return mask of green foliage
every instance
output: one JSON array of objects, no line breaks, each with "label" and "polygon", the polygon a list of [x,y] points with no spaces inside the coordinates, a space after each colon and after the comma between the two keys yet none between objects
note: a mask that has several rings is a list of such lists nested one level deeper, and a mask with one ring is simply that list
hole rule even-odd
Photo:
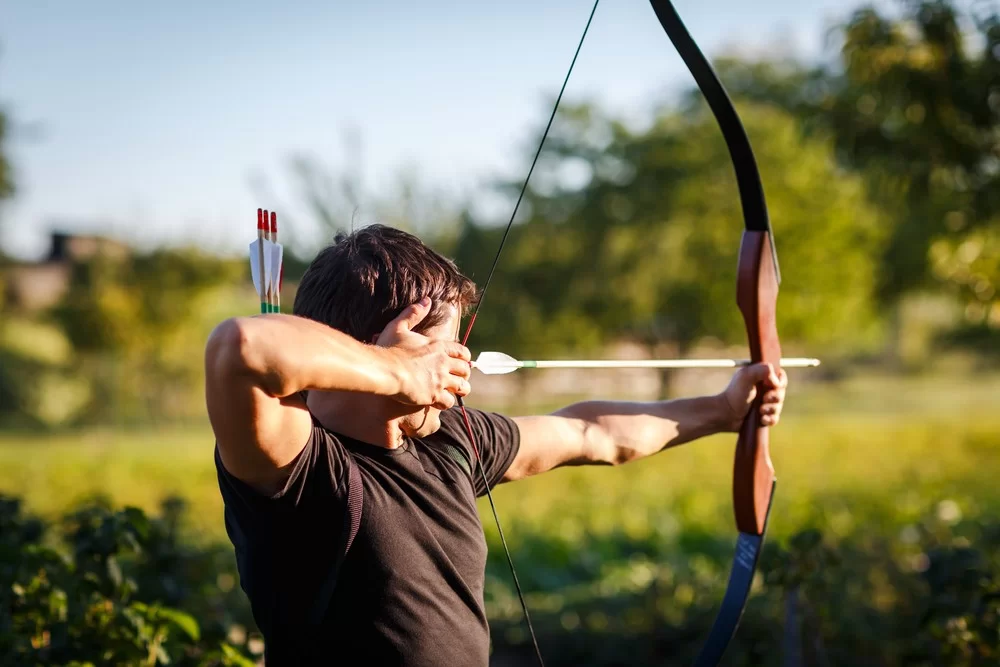
[{"label": "green foliage", "polygon": [[[882,476],[882,494],[831,487],[814,496],[798,492],[795,484],[783,484],[752,598],[725,665],[776,665],[793,646],[805,667],[851,665],[934,665],[939,667],[994,664],[1000,652],[1000,526],[993,520],[1000,498],[969,483],[957,460],[970,461],[986,485],[996,460],[995,429],[950,436],[932,469],[957,476],[948,483],[967,492],[943,498],[934,479],[923,482],[919,498],[899,501],[901,491],[914,485],[905,477]],[[705,638],[723,591],[733,551],[733,529],[698,527],[699,481],[668,493],[654,482],[679,463],[699,480],[703,471],[667,457],[614,470],[570,470],[497,490],[512,548],[548,665],[690,664]],[[50,526],[21,512],[18,500],[0,498],[0,662],[5,665],[248,665],[261,646],[240,628],[249,625],[238,589],[225,591],[219,582],[234,575],[230,550],[195,548],[179,540],[185,505],[173,501],[154,519],[133,508],[114,509],[101,499],[72,510]],[[487,591],[494,659],[505,664],[532,664],[528,641],[495,530],[487,529],[490,546]],[[858,430],[861,441],[850,465],[876,469],[863,456],[878,439]],[[913,453],[926,448],[918,439],[904,454],[903,468],[916,466]],[[707,491],[720,506],[729,501],[722,484]],[[885,434],[886,441],[901,439],[904,426]],[[709,460],[708,441],[695,458]],[[848,481],[834,469],[828,475]]]},{"label": "green foliage", "polygon": [[[563,125],[552,137],[548,153],[525,200],[526,220],[512,232],[483,317],[477,324],[477,345],[502,346],[530,356],[593,349],[627,336],[652,346],[670,342],[683,353],[705,337],[740,343],[746,338],[733,295],[742,216],[731,160],[713,117],[703,105],[683,114],[666,110],[649,130],[637,133],[585,104],[563,111]],[[820,135],[805,138],[795,117],[771,105],[741,105],[741,115],[757,151],[785,277],[780,298],[780,328],[791,341],[840,349],[870,345],[878,332],[874,296],[878,256],[882,253],[884,220],[867,200],[863,180],[836,167],[830,141]],[[484,270],[496,245],[497,233],[467,225],[456,254],[462,268]]]},{"label": "green foliage", "polygon": [[1000,322],[997,292],[1000,287],[1000,252],[994,240],[1000,236],[1000,205],[996,145],[1000,113],[1000,20],[995,3],[960,3],[938,0],[902,0],[899,13],[868,5],[855,9],[836,30],[840,45],[839,61],[832,67],[809,67],[795,61],[748,61],[730,58],[717,63],[721,76],[736,96],[777,105],[799,116],[806,131],[832,136],[841,164],[865,177],[870,195],[887,222],[887,243],[877,271],[881,302],[894,307],[905,294],[921,290],[941,290],[965,305],[964,326],[998,329]]},{"label": "green foliage", "polygon": [[883,291],[887,299],[938,280],[954,288],[973,308],[966,314],[970,323],[1000,323],[995,297],[1000,280],[1000,249],[986,240],[1000,233],[1000,175],[996,162],[996,134],[1000,116],[1000,14],[987,3],[967,12],[956,4],[937,0],[906,1],[901,18],[889,17],[870,7],[859,8],[842,28],[842,73],[831,75],[830,88],[818,99],[813,115],[831,129],[845,163],[866,171],[880,204],[897,218],[884,262]]},{"label": "green foliage", "polygon": [[9,117],[0,109],[0,201],[12,198],[16,191],[14,177],[13,168],[7,156],[7,143],[9,131]]},{"label": "green foliage", "polygon": [[[220,297],[229,299],[234,284],[242,286],[246,270],[245,263],[221,260],[193,249],[163,250],[127,257],[98,256],[89,261],[75,264],[69,292],[51,314],[52,321],[67,335],[73,351],[71,358],[60,367],[63,373],[86,380],[85,397],[74,413],[63,418],[61,423],[150,421],[154,419],[191,417],[203,411],[202,397],[196,390],[201,381],[204,342],[214,323]],[[253,313],[248,299],[244,313]]]},{"label": "green foliage", "polygon": [[[983,471],[997,465],[996,423],[981,430],[927,423],[917,425],[849,417],[841,427],[810,416],[814,439],[783,427],[776,460],[779,482],[769,535],[752,598],[725,665],[780,665],[792,648],[802,654],[802,665],[994,665],[1000,652],[997,587],[1000,583],[1000,526],[995,519],[1000,500]],[[505,515],[505,529],[548,663],[556,665],[690,664],[705,638],[725,586],[735,539],[727,490],[732,461],[711,451],[715,445],[702,443],[698,452],[680,451],[616,470],[572,470],[558,473],[562,483],[540,479],[498,489],[496,501]],[[489,598],[496,653],[520,657],[529,665],[528,641],[495,530],[487,528],[491,549]],[[725,476],[713,480],[705,470],[714,455]]]},{"label": "green foliage", "polygon": [[244,646],[238,649],[227,642],[230,627],[240,627],[225,609],[226,599],[213,581],[227,573],[217,552],[194,550],[178,542],[177,526],[183,507],[175,503],[166,505],[163,518],[152,519],[136,508],[115,511],[98,501],[68,514],[60,524],[61,542],[54,542],[53,528],[23,513],[18,500],[0,495],[0,629],[0,663],[11,666],[104,664],[127,665],[253,666]]},{"label": "green foliage", "polygon": [[[998,626],[1000,571],[997,523],[986,520],[950,526],[931,516],[909,534],[905,550],[866,529],[840,540],[808,528],[779,543],[772,539],[765,547],[752,597],[723,665],[780,665],[794,650],[802,666],[907,665],[961,666],[994,664],[1000,653]],[[636,541],[620,534],[606,537],[603,547],[584,541],[580,549],[603,551],[593,583],[573,586],[546,586],[547,593],[532,595],[529,601],[547,665],[690,665],[705,640],[722,594],[730,559],[709,562],[686,553],[667,553],[654,541]],[[531,660],[515,599],[493,600],[497,618],[493,621],[494,654],[502,660],[517,656],[526,666]],[[733,539],[702,540],[693,550],[710,545],[715,553],[731,552]],[[616,560],[603,560],[603,553],[618,551]],[[974,549],[966,545],[970,535],[976,538]]]},{"label": "green foliage", "polygon": [[[760,576],[726,665],[780,665],[786,636],[801,637],[807,667],[843,665],[988,665],[996,662],[996,587],[1000,570],[1000,498],[994,472],[1000,468],[1000,422],[995,415],[1000,376],[875,377],[859,370],[832,384],[806,384],[794,378],[786,414],[772,434],[772,454],[779,482]],[[496,488],[494,495],[548,664],[688,664],[703,640],[723,593],[733,554],[731,487],[733,436],[720,434],[626,466],[570,468]],[[47,539],[30,539],[33,550],[61,534],[71,577],[96,576],[103,597],[116,590],[104,555],[112,553],[124,577],[137,581],[137,591],[126,602],[179,610],[197,620],[203,648],[229,637],[244,654],[251,644],[233,626],[251,627],[225,533],[211,453],[211,435],[207,427],[194,431],[167,430],[144,433],[93,431],[61,436],[7,436],[0,438],[0,486],[60,528]],[[488,503],[479,506],[490,550],[486,595],[497,660],[531,665],[526,633]],[[190,517],[175,503],[164,512],[159,498],[179,493],[191,503]],[[76,499],[104,488],[114,500],[77,506]],[[169,641],[192,643],[181,629],[161,620],[169,628]],[[158,519],[114,507],[141,506]],[[0,525],[0,540],[23,531]],[[542,412],[556,406],[522,406],[525,413]],[[27,588],[33,568],[17,580]],[[143,552],[130,551],[134,539]]]}]

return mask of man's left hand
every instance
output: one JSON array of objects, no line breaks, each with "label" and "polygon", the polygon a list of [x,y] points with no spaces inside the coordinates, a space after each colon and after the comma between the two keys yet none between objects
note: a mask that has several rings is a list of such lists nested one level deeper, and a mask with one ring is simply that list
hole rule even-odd
[{"label": "man's left hand", "polygon": [[761,426],[773,426],[778,423],[783,406],[787,384],[787,376],[782,369],[776,371],[770,363],[759,363],[742,368],[734,375],[725,391],[721,395],[728,410],[727,422],[731,431],[738,431],[758,393],[758,385],[765,391],[760,405],[759,422]]}]

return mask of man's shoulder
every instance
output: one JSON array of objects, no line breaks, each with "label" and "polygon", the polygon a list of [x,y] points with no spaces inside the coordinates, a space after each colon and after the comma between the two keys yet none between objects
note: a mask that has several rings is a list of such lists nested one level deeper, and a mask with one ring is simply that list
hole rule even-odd
[{"label": "man's shoulder", "polygon": [[459,446],[469,457],[478,456],[477,449],[517,449],[520,443],[520,428],[513,418],[498,412],[467,408],[468,424],[472,432],[472,441],[461,407],[455,407],[441,413],[439,430],[427,438],[433,442],[448,443]]},{"label": "man's shoulder", "polygon": [[[500,412],[466,406],[465,410],[473,424],[478,420],[489,422],[513,423],[515,421],[513,417],[508,416]],[[465,427],[462,407],[456,406],[441,412],[442,427],[447,422],[461,428],[464,432]]]}]

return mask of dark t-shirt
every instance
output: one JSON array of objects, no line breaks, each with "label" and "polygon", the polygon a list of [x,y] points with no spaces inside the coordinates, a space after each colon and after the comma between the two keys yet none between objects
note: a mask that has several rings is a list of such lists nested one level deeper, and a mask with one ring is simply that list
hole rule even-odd
[{"label": "dark t-shirt", "polygon": [[[226,529],[235,549],[242,587],[250,601],[255,619],[264,635],[267,667],[304,664],[363,664],[447,667],[482,667],[488,664],[489,634],[483,598],[487,548],[475,498],[487,493],[458,408],[441,413],[441,430],[426,438],[407,440],[403,447],[391,450],[363,443],[327,430],[314,420],[312,436],[295,462],[285,487],[271,497],[263,496],[225,471],[217,451],[215,458],[224,505]],[[335,563],[343,528],[348,480],[348,456],[358,468],[365,493],[359,530],[338,575],[334,595],[319,631],[310,630],[307,618],[321,585]],[[490,487],[498,484],[520,448],[517,424],[505,416],[468,409],[469,416]]]}]

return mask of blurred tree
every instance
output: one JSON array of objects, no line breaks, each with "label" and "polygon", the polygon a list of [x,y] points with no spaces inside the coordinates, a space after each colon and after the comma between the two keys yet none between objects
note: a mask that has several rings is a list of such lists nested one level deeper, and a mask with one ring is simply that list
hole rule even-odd
[{"label": "blurred tree", "polygon": [[981,306],[968,311],[981,321],[992,317],[1000,327],[1000,314],[996,313],[996,289],[1000,282],[996,247],[982,241],[1000,232],[1000,19],[996,6],[983,5],[985,13],[963,13],[950,2],[905,0],[901,18],[889,18],[870,7],[857,10],[843,28],[842,71],[837,88],[822,101],[821,109],[833,130],[839,153],[851,164],[867,169],[883,202],[897,202],[903,221],[896,225],[887,250],[882,290],[890,299],[906,291],[927,285],[930,279],[942,279],[959,288],[966,299]]},{"label": "blurred tree", "polygon": [[[804,130],[832,134],[841,164],[865,173],[871,195],[892,225],[879,274],[879,298],[889,313],[897,313],[901,298],[915,291],[944,289],[960,301],[971,329],[1000,331],[1000,251],[995,240],[1000,234],[1000,18],[996,3],[973,3],[968,10],[945,0],[901,0],[896,16],[867,5],[854,11],[835,32],[841,43],[838,61],[833,66],[808,68],[791,61],[745,62],[731,58],[717,64],[731,91],[740,96],[779,105],[801,117]],[[988,338],[961,336],[967,342]]]},{"label": "blurred tree", "polygon": [[[202,350],[209,331],[219,320],[216,314],[230,315],[252,313],[252,291],[246,285],[246,266],[244,261],[226,261],[200,253],[196,249],[160,250],[125,258],[101,256],[74,266],[70,291],[52,314],[73,345],[74,357],[71,366],[78,375],[89,380],[89,398],[77,415],[80,420],[103,422],[131,422],[162,418],[190,417],[201,412],[203,399],[198,387],[202,377]],[[231,312],[219,313],[218,301],[228,300]],[[232,292],[242,286],[243,308]]]},{"label": "blurred tree", "polygon": [[[511,236],[477,331],[476,346],[497,347],[532,356],[589,351],[625,336],[653,348],[670,342],[682,355],[706,337],[740,345],[746,338],[734,300],[735,273],[742,217],[732,164],[716,122],[703,104],[682,112],[663,110],[649,131],[634,132],[588,103],[565,110],[525,200],[521,223]],[[866,198],[863,179],[836,166],[830,138],[817,135],[804,140],[799,122],[787,111],[759,104],[741,104],[741,116],[756,147],[786,278],[782,288],[779,325],[788,340],[824,347],[830,354],[877,341],[878,320],[874,302],[877,264],[882,248],[885,224]],[[467,224],[457,250],[460,265],[482,281],[502,231]]]},{"label": "blurred tree", "polygon": [[5,113],[0,108],[0,202],[13,197],[15,190],[15,186],[13,168],[7,156],[6,151],[9,130],[8,128],[9,122]]},{"label": "blurred tree", "polygon": [[[33,370],[33,364],[13,353],[5,343],[7,337],[4,323],[7,318],[3,316],[6,309],[6,297],[7,291],[5,271],[6,258],[0,243],[0,407],[0,416],[2,420],[3,413],[19,409],[22,399],[21,393],[18,389],[18,370]],[[3,202],[13,197],[15,193],[15,183],[12,165],[7,156],[7,149],[9,138],[9,120],[4,110],[0,107],[0,231],[3,227]]]}]

